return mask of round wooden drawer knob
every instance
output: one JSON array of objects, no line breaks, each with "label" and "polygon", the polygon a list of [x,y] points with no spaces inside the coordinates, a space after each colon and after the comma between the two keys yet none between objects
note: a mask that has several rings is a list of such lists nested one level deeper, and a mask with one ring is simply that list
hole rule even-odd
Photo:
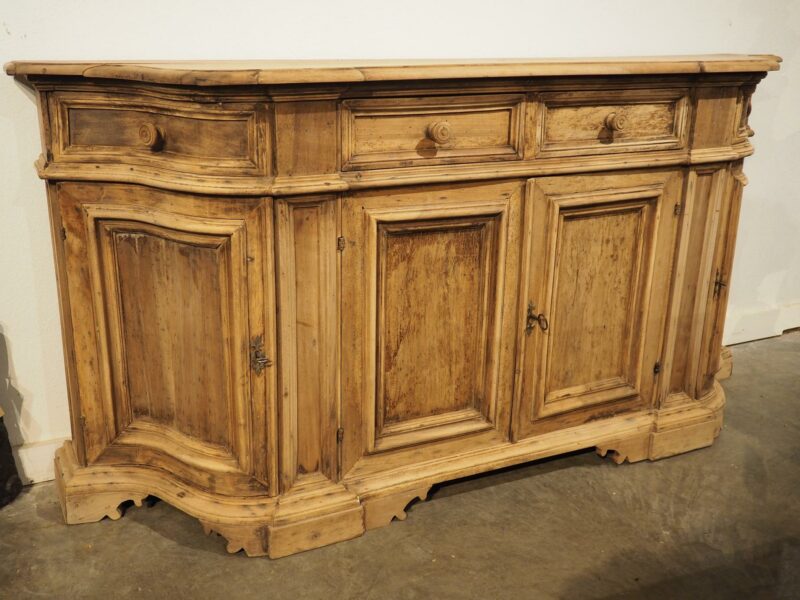
[{"label": "round wooden drawer knob", "polygon": [[437,144],[446,144],[451,140],[452,134],[452,130],[450,124],[446,121],[438,121],[427,126],[427,137]]},{"label": "round wooden drawer knob", "polygon": [[164,138],[163,130],[151,123],[144,123],[139,128],[138,134],[140,142],[146,147],[153,151],[159,151],[163,148]]},{"label": "round wooden drawer knob", "polygon": [[613,132],[620,132],[624,131],[627,125],[627,119],[624,115],[617,113],[610,113],[605,120],[605,124],[606,128]]}]

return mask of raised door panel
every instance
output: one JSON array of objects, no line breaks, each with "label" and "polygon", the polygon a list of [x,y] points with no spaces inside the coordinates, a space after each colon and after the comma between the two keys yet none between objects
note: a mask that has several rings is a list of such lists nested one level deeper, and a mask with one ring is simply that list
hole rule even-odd
[{"label": "raised door panel", "polygon": [[271,407],[266,399],[272,396],[273,323],[264,306],[273,306],[267,272],[272,259],[267,245],[269,205],[264,199],[220,200],[146,190],[132,186],[62,184],[58,192],[65,229],[69,286],[89,285],[91,314],[72,314],[72,325],[95,343],[93,354],[78,348],[78,370],[84,369],[86,361],[97,360],[99,378],[82,383],[81,400],[94,397],[103,405],[90,407],[100,419],[85,423],[86,430],[104,429],[105,442],[87,445],[91,462],[145,464],[165,469],[196,484],[220,493],[251,494],[273,489],[269,429]]},{"label": "raised door panel", "polygon": [[503,371],[503,364],[510,368],[514,302],[508,290],[516,285],[521,207],[519,182],[449,188],[431,188],[358,194],[344,199],[343,226],[346,241],[343,262],[343,374],[345,389],[345,426],[351,465],[357,457],[394,449],[401,450],[483,431],[506,429],[509,412],[510,370]]},{"label": "raised door panel", "polygon": [[121,316],[129,316],[119,323],[120,367],[125,371],[119,381],[129,410],[117,410],[118,421],[147,419],[183,434],[210,443],[229,447],[237,432],[232,431],[228,405],[231,395],[226,374],[229,355],[222,344],[206,344],[210,340],[222,340],[228,333],[224,317],[232,313],[220,291],[231,285],[223,267],[230,249],[226,237],[180,232],[135,221],[109,221],[96,213],[104,254],[114,259],[113,273],[109,273],[110,282],[118,289],[118,300],[113,309]]},{"label": "raised door panel", "polygon": [[680,175],[664,173],[601,176],[597,175],[538,179],[529,181],[528,196],[532,211],[527,287],[522,303],[527,312],[521,335],[523,352],[520,396],[516,422],[516,435],[520,437],[636,407],[648,406],[652,399],[654,365],[659,359],[675,227],[673,208],[679,197]]},{"label": "raised door panel", "polygon": [[489,314],[495,292],[497,273],[495,239],[499,215],[461,217],[454,216],[422,221],[377,223],[378,249],[376,351],[376,446],[386,444],[392,435],[427,425],[472,421],[478,426],[487,423],[488,409],[483,392],[485,372],[482,359],[486,352]]}]

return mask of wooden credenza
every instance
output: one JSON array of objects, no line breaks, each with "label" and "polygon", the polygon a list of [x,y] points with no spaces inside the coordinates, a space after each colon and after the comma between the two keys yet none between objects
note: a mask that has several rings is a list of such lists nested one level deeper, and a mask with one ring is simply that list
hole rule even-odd
[{"label": "wooden credenza", "polygon": [[716,378],[744,174],[741,161],[752,152],[748,115],[755,84],[781,60],[774,56],[706,56],[628,59],[464,62],[181,63],[9,63],[5,70],[37,91],[44,149],[36,167],[47,185],[56,260],[73,436],[56,455],[57,488],[68,524],[120,517],[120,503],[156,495],[228,539],[228,551],[277,557],[351,538],[388,523],[437,482],[592,446],[619,462],[661,458],[710,445],[721,429],[724,394]]}]

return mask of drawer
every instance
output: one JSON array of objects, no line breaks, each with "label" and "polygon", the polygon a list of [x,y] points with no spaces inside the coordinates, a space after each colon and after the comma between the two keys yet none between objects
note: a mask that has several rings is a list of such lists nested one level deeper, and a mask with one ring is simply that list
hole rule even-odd
[{"label": "drawer", "polygon": [[95,94],[83,92],[57,92],[50,97],[51,113],[54,117],[56,132],[53,143],[53,161],[58,162],[124,163],[198,174],[223,176],[244,175],[267,175],[269,160],[267,144],[268,136],[267,107],[261,103],[213,102],[206,103],[177,101],[132,94]]},{"label": "drawer", "polygon": [[688,89],[636,90],[619,90],[541,93],[536,130],[536,157],[576,156],[614,153],[678,149],[686,147],[689,122],[688,113]]},{"label": "drawer", "polygon": [[354,170],[513,160],[522,158],[525,97],[522,93],[497,95],[447,96],[419,98],[380,98],[344,100],[341,105],[342,149],[342,170]]}]

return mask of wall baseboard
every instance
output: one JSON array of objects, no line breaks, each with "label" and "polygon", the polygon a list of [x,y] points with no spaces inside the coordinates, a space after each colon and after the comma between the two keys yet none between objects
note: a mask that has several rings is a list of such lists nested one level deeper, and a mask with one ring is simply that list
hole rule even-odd
[{"label": "wall baseboard", "polygon": [[57,438],[39,442],[23,444],[19,446],[11,447],[20,477],[24,485],[54,480],[54,459],[56,450],[69,438]]},{"label": "wall baseboard", "polygon": [[729,310],[726,320],[723,345],[731,345],[780,335],[786,330],[800,327],[800,302],[775,307],[761,308],[753,310]]}]

